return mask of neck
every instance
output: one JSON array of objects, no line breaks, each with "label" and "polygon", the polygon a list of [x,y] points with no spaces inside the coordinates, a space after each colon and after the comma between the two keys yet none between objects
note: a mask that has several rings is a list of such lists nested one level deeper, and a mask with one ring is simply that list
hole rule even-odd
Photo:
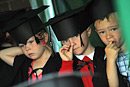
[{"label": "neck", "polygon": [[83,54],[84,55],[88,55],[92,53],[92,51],[93,53],[95,49],[90,43]]},{"label": "neck", "polygon": [[50,57],[52,52],[47,48],[45,48],[45,49],[42,56],[39,58],[35,60],[34,61],[33,68],[39,68],[44,67],[44,66]]},{"label": "neck", "polygon": [[127,50],[125,44],[123,43],[122,47],[121,45],[120,53],[126,54]]}]

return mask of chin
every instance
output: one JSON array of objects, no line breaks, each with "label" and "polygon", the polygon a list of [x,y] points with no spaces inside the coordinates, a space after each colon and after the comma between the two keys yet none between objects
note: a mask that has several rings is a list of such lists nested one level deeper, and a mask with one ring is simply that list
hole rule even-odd
[{"label": "chin", "polygon": [[29,58],[34,60],[38,58],[35,57],[29,57]]},{"label": "chin", "polygon": [[82,53],[78,52],[74,52],[75,55],[82,55]]}]

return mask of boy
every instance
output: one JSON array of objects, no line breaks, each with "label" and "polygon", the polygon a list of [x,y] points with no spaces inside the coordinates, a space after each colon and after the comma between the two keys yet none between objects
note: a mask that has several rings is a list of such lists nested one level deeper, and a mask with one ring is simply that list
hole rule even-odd
[{"label": "boy", "polygon": [[[113,7],[112,2],[111,0],[98,0],[92,3],[91,8],[92,17],[95,22],[94,25],[95,25],[95,29],[101,39],[105,44],[106,46],[105,51],[107,58],[107,60],[106,67],[109,84],[110,86],[115,87],[121,86],[121,84],[124,84],[123,86],[126,87],[125,85],[125,83],[128,83],[129,85],[130,79],[130,75],[129,73],[130,71],[128,67],[129,60],[129,53],[126,48],[125,45],[123,38],[122,38],[120,29],[118,21],[119,21],[117,17],[117,13],[115,11]],[[116,64],[118,65],[119,70],[117,69]],[[124,80],[124,81],[121,79],[122,77]]]},{"label": "boy", "polygon": [[[89,37],[91,33],[91,29],[89,26],[92,22],[92,21],[89,15],[86,11],[88,10],[88,5],[85,10],[84,7],[85,9],[85,6],[74,10],[63,13],[49,20],[48,25],[52,25],[51,26],[59,41],[63,41],[62,42],[63,45],[59,51],[59,53],[62,59],[62,66],[59,73],[61,74],[66,73],[71,73],[78,70],[78,71],[87,73],[87,76],[82,76],[82,80],[85,87],[93,87],[94,84],[94,87],[98,86],[100,87],[108,85],[106,77],[105,68],[105,66],[102,66],[102,70],[99,71],[99,67],[96,65],[105,64],[104,62],[103,62],[99,64],[98,61],[100,60],[104,61],[104,49],[99,47],[95,48],[92,46],[89,40]],[[95,82],[97,81],[97,79],[101,81],[103,79],[102,83]],[[96,74],[99,74],[99,76],[95,76],[94,71],[98,73]],[[99,60],[95,58],[98,57],[99,57]],[[93,63],[92,60],[94,59],[95,59]],[[103,57],[101,60],[100,57]],[[92,81],[93,78],[93,83]]]}]

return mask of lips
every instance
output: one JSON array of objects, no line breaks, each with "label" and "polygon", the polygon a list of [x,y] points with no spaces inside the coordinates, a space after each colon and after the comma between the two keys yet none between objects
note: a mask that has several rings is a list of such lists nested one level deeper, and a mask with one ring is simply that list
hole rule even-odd
[{"label": "lips", "polygon": [[33,56],[35,54],[33,53],[29,53],[29,56]]},{"label": "lips", "polygon": [[112,43],[115,43],[115,41],[112,41]]},{"label": "lips", "polygon": [[111,43],[116,45],[118,43],[115,41],[111,41],[113,42]]}]

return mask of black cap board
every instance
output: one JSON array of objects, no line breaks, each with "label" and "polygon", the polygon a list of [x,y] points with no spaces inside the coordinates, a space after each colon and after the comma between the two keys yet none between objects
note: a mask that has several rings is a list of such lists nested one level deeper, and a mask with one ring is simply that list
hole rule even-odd
[{"label": "black cap board", "polygon": [[113,4],[113,0],[92,0],[90,3],[90,7],[89,11],[91,16],[93,19],[94,22],[96,20],[99,19],[103,20],[109,13],[114,12],[115,12],[115,10]]},{"label": "black cap board", "polygon": [[29,11],[24,12],[21,14],[17,14],[12,20],[7,23],[5,27],[4,27],[2,32],[6,32],[8,31],[13,38],[18,42],[16,43],[21,43],[26,44],[27,40],[31,37],[36,35],[35,34],[39,32],[41,30],[37,30],[39,29],[37,28],[43,24],[39,17],[36,15],[39,13],[48,7],[49,6],[43,6],[37,9],[31,10],[33,9],[27,10]]},{"label": "black cap board", "polygon": [[88,13],[87,15],[87,9],[88,9],[86,5],[84,6],[82,6],[82,7],[71,10],[57,15],[53,18],[52,18],[46,23],[44,23],[46,24],[40,27],[40,28],[44,27],[48,25],[52,25],[51,26],[59,41],[63,40],[67,40],[66,39],[76,35],[80,33],[80,34],[89,27],[89,26],[92,22],[90,17]]},{"label": "black cap board", "polygon": [[0,34],[1,34],[3,30],[2,30],[4,26],[5,26],[7,22],[13,19],[15,15],[16,16],[18,14],[23,13],[27,10],[24,9],[19,9],[21,10],[11,11],[0,12]]}]

